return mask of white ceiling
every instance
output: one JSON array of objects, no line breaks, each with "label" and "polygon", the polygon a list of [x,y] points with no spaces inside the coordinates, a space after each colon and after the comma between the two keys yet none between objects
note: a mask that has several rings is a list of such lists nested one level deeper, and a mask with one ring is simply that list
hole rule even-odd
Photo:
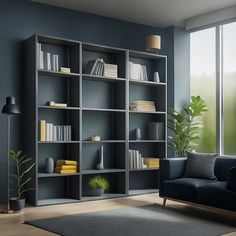
[{"label": "white ceiling", "polygon": [[32,1],[80,11],[109,17],[123,20],[131,22],[153,26],[158,27],[179,26],[183,26],[186,19],[227,7],[232,6],[236,4],[236,0],[32,0]]}]

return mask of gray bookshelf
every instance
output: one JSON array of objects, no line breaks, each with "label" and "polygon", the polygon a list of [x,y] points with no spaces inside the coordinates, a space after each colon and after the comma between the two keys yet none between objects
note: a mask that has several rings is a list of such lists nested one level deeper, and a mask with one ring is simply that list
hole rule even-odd
[{"label": "gray bookshelf", "polygon": [[[158,192],[158,168],[130,170],[128,153],[129,149],[139,150],[145,156],[151,156],[165,158],[167,153],[167,137],[166,133],[167,115],[167,60],[166,56],[98,45],[66,39],[47,36],[35,35],[26,40],[26,79],[26,89],[27,93],[25,103],[25,121],[28,127],[25,134],[25,151],[28,156],[32,156],[36,164],[32,176],[32,191],[28,194],[27,198],[33,205],[38,206],[123,197],[148,193]],[[72,128],[72,141],[43,142],[38,140],[38,122],[43,119],[54,124],[70,124]],[[69,159],[79,161],[78,174],[60,174],[56,173],[48,174],[44,173],[44,164],[46,156],[50,156],[56,159]],[[43,51],[59,54],[59,66],[70,67],[71,73],[43,70],[37,68],[37,43],[41,43]],[[85,67],[88,61],[102,57],[106,63],[118,64],[118,78],[85,74]],[[110,182],[110,189],[101,197],[89,196],[88,182],[90,177],[98,174],[105,177]],[[146,66],[149,81],[129,80],[129,60]],[[129,110],[129,104],[130,100],[151,100],[155,102],[157,108],[156,112],[142,112]],[[165,127],[164,140],[149,140],[147,126],[149,122],[163,122]],[[100,171],[95,169],[98,158],[98,152],[100,145],[104,145],[104,161],[105,169]],[[50,101],[66,102],[69,107],[49,107],[44,104]],[[142,134],[141,140],[135,140],[133,132],[136,127],[141,128]],[[89,136],[100,134],[102,138],[100,142],[90,141]],[[152,82],[152,76],[158,70],[160,78],[160,83]]]}]

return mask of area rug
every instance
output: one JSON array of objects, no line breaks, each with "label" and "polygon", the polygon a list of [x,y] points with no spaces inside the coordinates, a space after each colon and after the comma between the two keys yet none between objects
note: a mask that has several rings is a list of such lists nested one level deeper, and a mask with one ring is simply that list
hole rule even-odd
[{"label": "area rug", "polygon": [[106,211],[100,212],[77,214],[37,220],[31,220],[24,223],[26,223],[49,231],[60,235],[69,236],[148,236],[217,236],[236,231],[235,226],[226,219],[220,219],[219,215],[209,214],[205,213],[208,211],[195,210],[194,213],[177,209],[167,207],[164,209],[159,205],[154,204],[140,207],[129,207]]}]

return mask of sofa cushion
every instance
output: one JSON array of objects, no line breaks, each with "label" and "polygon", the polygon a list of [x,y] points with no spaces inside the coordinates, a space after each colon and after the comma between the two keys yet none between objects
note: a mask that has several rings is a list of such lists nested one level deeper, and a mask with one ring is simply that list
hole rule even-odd
[{"label": "sofa cushion", "polygon": [[207,205],[215,207],[229,210],[234,211],[236,211],[236,192],[230,191],[227,187],[227,183],[225,180],[224,182],[220,181],[215,181],[214,183],[210,183],[205,185],[199,186],[197,194],[197,202],[201,204]]},{"label": "sofa cushion", "polygon": [[236,166],[236,158],[234,157],[218,157],[217,159],[216,157],[215,169],[214,171],[216,176],[219,181],[227,181],[228,173],[229,173],[229,169],[235,166]]},{"label": "sofa cushion", "polygon": [[180,179],[168,180],[164,181],[164,194],[166,197],[170,197],[173,198],[187,201],[196,202],[197,198],[197,189],[201,186],[214,182],[215,182],[215,180],[211,180],[196,178],[178,178]]},{"label": "sofa cushion", "polygon": [[227,184],[228,189],[236,192],[236,166],[234,167],[233,167],[229,170]]},{"label": "sofa cushion", "polygon": [[186,168],[184,176],[186,177],[199,178],[212,179],[216,179],[214,172],[215,162],[217,154],[199,153],[191,152],[187,152],[187,161]]}]

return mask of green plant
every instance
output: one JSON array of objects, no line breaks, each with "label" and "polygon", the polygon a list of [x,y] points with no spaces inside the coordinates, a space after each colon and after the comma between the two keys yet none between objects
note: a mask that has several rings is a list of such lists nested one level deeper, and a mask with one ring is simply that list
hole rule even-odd
[{"label": "green plant", "polygon": [[23,156],[22,151],[18,151],[10,150],[8,154],[9,159],[15,162],[15,173],[11,174],[10,176],[14,178],[16,183],[16,186],[17,198],[21,199],[23,194],[24,193],[30,190],[32,190],[32,188],[25,189],[26,184],[32,179],[30,178],[26,178],[26,174],[30,172],[34,166],[36,164],[34,163],[29,166],[25,166],[28,165],[30,161],[31,163],[32,158],[26,158],[26,155],[24,155]]},{"label": "green plant", "polygon": [[103,177],[99,175],[95,176],[94,176],[89,179],[88,185],[91,189],[95,189],[100,188],[106,190],[108,190],[110,186],[109,183],[106,178]]},{"label": "green plant", "polygon": [[207,112],[205,101],[199,96],[192,96],[190,102],[179,111],[173,111],[168,113],[168,128],[173,132],[173,136],[169,136],[170,143],[169,147],[172,148],[179,157],[186,155],[186,151],[191,150],[196,147],[195,141],[199,139],[199,129],[201,124],[197,118],[201,117],[203,112]]}]

